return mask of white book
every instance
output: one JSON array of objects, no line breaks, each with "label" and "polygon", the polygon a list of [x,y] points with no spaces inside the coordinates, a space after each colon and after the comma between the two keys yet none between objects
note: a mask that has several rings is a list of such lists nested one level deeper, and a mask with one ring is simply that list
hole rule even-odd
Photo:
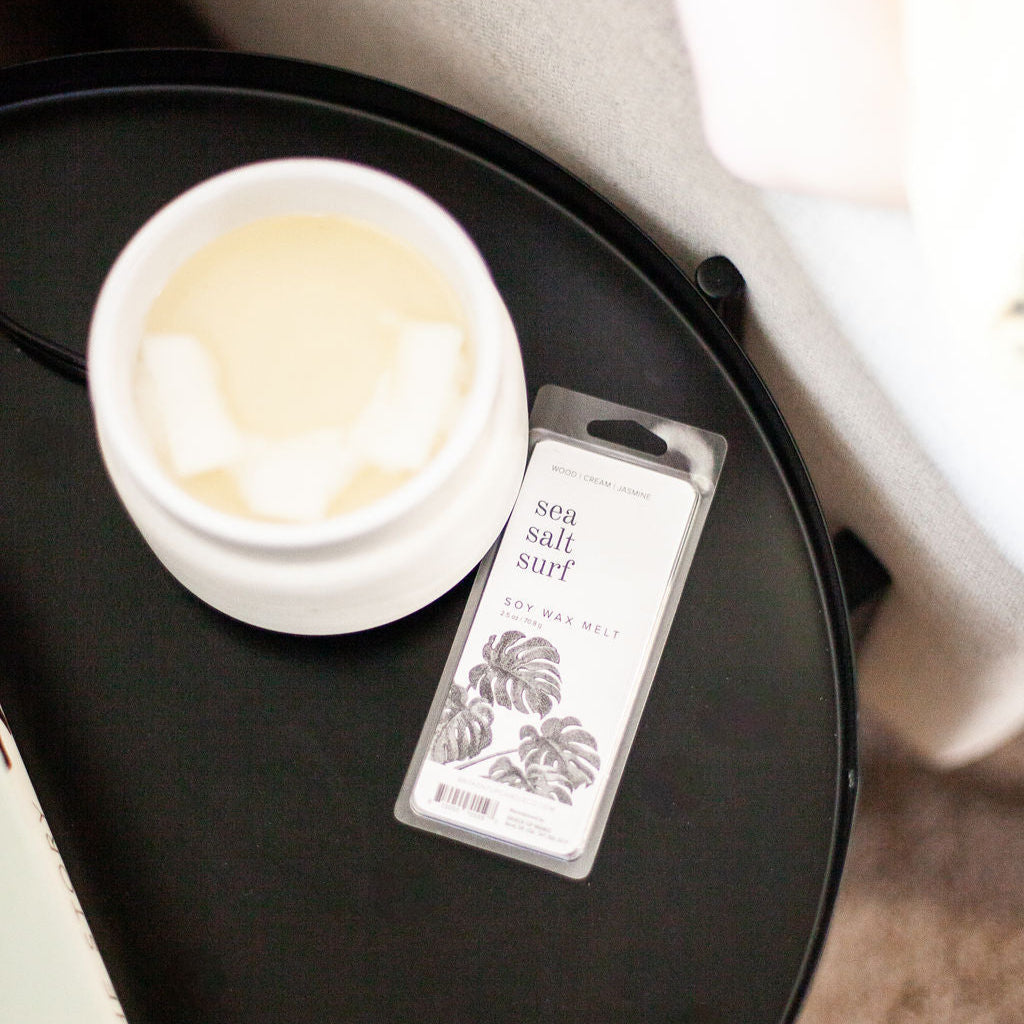
[{"label": "white book", "polygon": [[0,1012],[3,1020],[23,1024],[115,1024],[126,1019],[7,723],[0,710]]}]

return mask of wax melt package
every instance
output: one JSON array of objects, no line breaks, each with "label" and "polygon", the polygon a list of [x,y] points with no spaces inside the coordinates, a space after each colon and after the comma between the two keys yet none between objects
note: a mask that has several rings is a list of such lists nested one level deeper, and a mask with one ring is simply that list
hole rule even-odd
[{"label": "wax melt package", "polygon": [[394,810],[400,822],[577,879],[589,875],[723,465],[727,441],[717,434],[550,385],[540,389],[530,417],[530,454],[520,494],[504,531],[479,568],[452,650]]}]

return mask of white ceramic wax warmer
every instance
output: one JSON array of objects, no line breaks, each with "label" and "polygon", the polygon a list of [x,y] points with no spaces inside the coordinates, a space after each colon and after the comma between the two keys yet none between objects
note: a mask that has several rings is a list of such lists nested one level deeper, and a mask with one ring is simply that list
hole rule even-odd
[{"label": "white ceramic wax warmer", "polygon": [[[527,407],[520,353],[513,325],[485,264],[470,238],[445,210],[417,189],[383,172],[342,161],[300,158],[253,164],[212,178],[175,199],[144,225],[119,256],[102,287],[91,325],[88,353],[89,389],[100,448],[116,491],[143,536],[170,573],[203,601],[244,622],[274,630],[303,634],[338,634],[380,625],[417,610],[449,589],[473,568],[501,531],[520,487],[527,449]],[[335,214],[364,221],[420,250],[447,277],[465,311],[473,354],[472,378],[460,412],[439,452],[406,482],[377,501],[347,513],[312,523],[272,523],[219,512],[187,494],[160,465],[144,431],[134,398],[133,382],[146,313],[172,273],[190,256],[219,235],[258,219],[291,214]]]}]

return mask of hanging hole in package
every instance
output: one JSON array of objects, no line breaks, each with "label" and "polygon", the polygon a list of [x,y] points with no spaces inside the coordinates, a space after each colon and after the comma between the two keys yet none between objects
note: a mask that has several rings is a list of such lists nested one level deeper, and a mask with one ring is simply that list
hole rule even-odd
[{"label": "hanging hole in package", "polygon": [[[449,658],[395,808],[396,818],[407,824],[577,879],[589,875],[725,458],[726,440],[717,434],[550,385],[540,389],[530,417],[530,455],[520,493],[505,530],[480,567]],[[610,422],[629,426],[609,431]]]}]

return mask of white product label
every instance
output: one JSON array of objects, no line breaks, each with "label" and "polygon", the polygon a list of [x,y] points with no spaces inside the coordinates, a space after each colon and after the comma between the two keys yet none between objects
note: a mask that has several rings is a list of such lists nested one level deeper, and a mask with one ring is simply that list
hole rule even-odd
[{"label": "white product label", "polygon": [[697,491],[684,479],[548,438],[535,445],[518,500],[499,547],[431,743],[412,790],[412,804],[417,814],[568,861],[581,855],[636,701],[677,559],[697,504]]}]

